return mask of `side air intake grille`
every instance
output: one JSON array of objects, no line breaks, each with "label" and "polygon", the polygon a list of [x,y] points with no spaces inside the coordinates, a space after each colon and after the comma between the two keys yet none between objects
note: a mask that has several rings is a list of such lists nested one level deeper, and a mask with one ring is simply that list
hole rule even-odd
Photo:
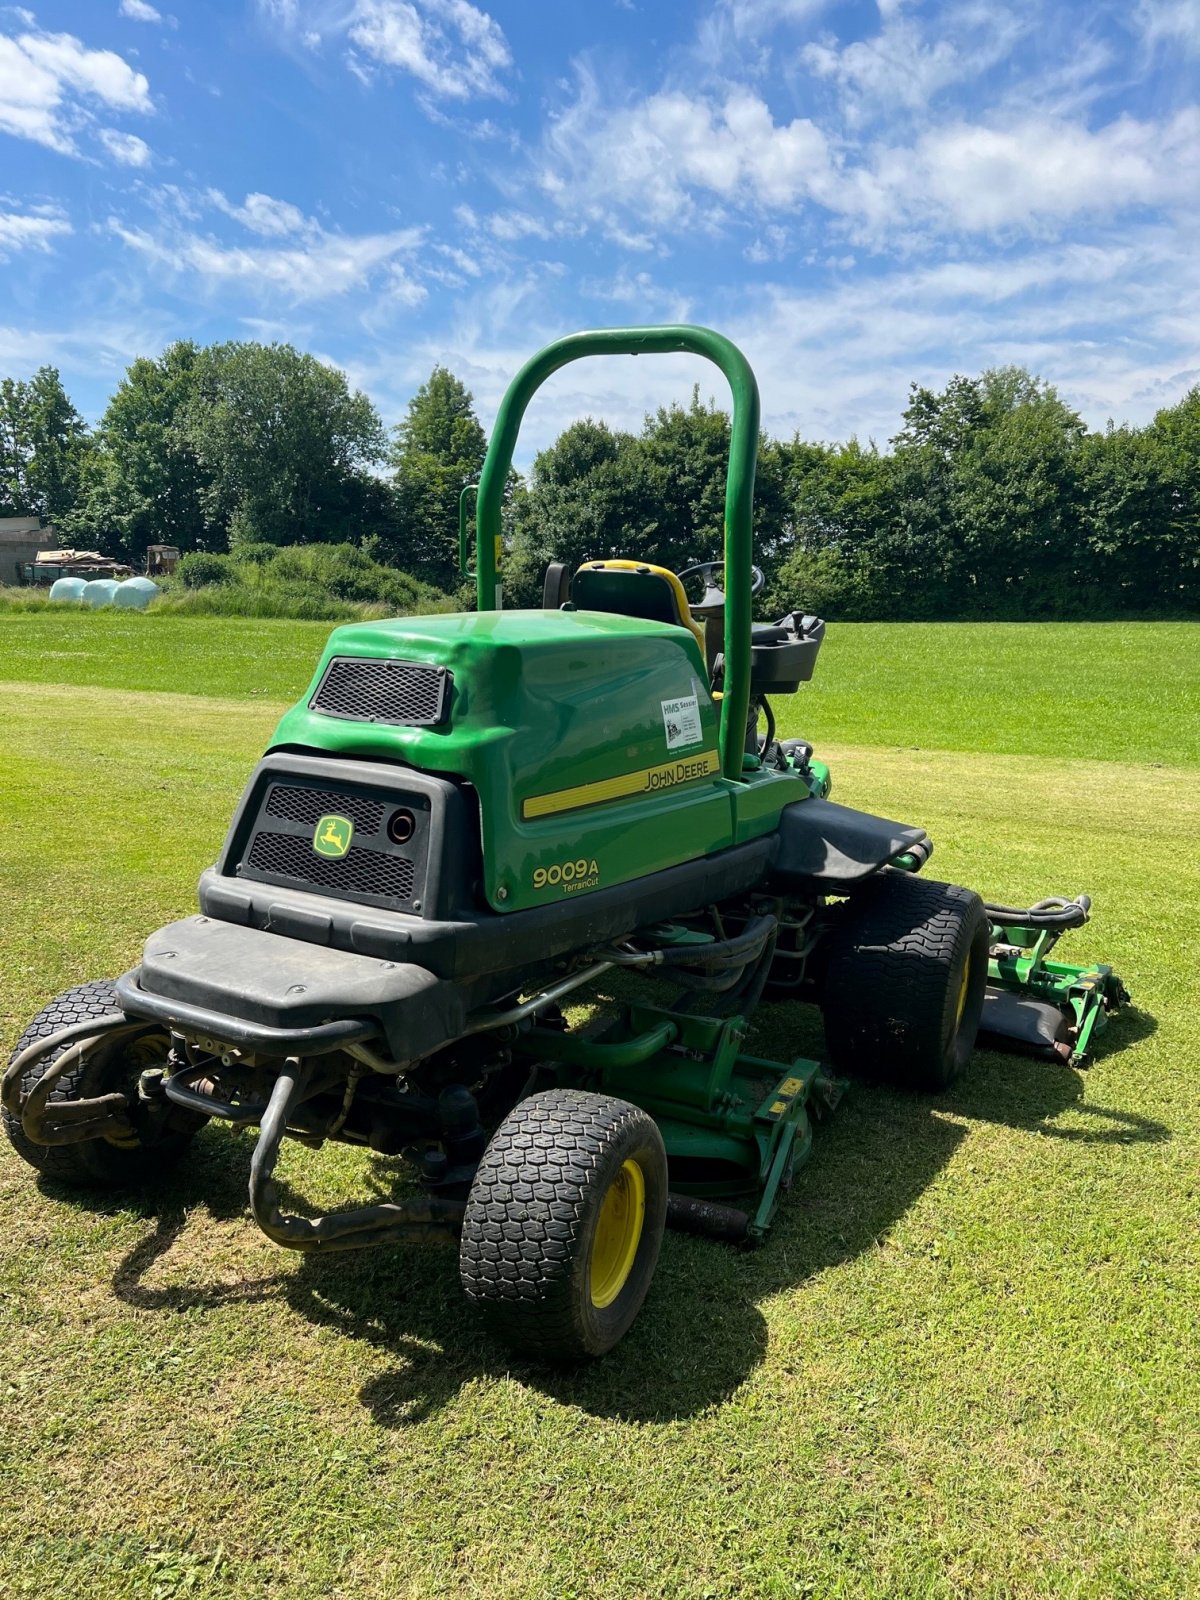
[{"label": "side air intake grille", "polygon": [[[425,891],[432,814],[428,797],[410,788],[397,767],[394,790],[340,783],[328,785],[284,775],[266,785],[235,869],[238,876],[339,899],[378,904],[392,910],[420,913]],[[345,849],[342,855],[316,849],[318,831],[325,830],[329,818],[333,843]]]},{"label": "side air intake grille", "polygon": [[350,898],[362,895],[408,901],[413,895],[415,871],[413,862],[406,857],[353,846],[341,860],[329,860],[316,855],[309,840],[300,835],[259,832],[254,839],[247,865],[251,871],[294,880],[299,884],[338,891]]},{"label": "side air intake grille", "polygon": [[310,709],[324,715],[349,720],[408,726],[434,726],[446,720],[452,676],[443,668],[423,664],[384,659],[335,657],[329,664],[310,703]]},{"label": "side air intake grille", "polygon": [[276,784],[270,789],[265,810],[269,816],[313,826],[326,814],[333,813],[348,817],[359,831],[377,833],[383,816],[383,806],[360,796],[319,789]]}]

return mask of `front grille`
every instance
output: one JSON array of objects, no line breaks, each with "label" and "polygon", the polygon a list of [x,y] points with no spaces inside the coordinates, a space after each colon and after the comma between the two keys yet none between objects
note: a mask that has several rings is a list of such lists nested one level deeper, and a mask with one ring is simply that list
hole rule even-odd
[{"label": "front grille", "polygon": [[445,720],[452,678],[444,669],[419,663],[338,656],[329,663],[309,707],[320,714],[350,720],[412,726],[434,726]]},{"label": "front grille", "polygon": [[301,835],[259,832],[255,837],[246,866],[252,871],[291,879],[300,887],[315,885],[351,896],[368,895],[408,901],[413,895],[415,871],[413,861],[403,856],[353,846],[344,858],[333,860],[318,856],[313,850],[309,839]]},{"label": "front grille", "polygon": [[314,827],[324,815],[333,814],[348,817],[360,832],[377,833],[383,817],[383,806],[363,797],[343,792],[274,783],[269,791],[265,811],[270,816]]}]

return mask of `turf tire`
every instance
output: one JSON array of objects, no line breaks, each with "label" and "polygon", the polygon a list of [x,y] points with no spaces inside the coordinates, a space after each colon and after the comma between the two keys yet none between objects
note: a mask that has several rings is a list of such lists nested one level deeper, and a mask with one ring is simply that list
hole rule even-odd
[{"label": "turf tire", "polygon": [[[981,899],[969,889],[885,870],[834,910],[820,997],[829,1056],[837,1071],[921,1090],[942,1090],[963,1070],[973,1049],[983,1007],[987,975],[989,926]],[[966,968],[966,997],[961,992]]]},{"label": "turf tire", "polygon": [[[660,1130],[647,1114],[627,1101],[560,1087],[533,1095],[516,1106],[499,1126],[484,1155],[469,1194],[460,1248],[460,1276],[464,1291],[491,1331],[514,1349],[543,1362],[572,1363],[604,1355],[624,1335],[641,1308],[656,1266],[665,1225],[668,1186],[666,1157]],[[644,1183],[644,1216],[634,1259],[620,1291],[609,1305],[596,1306],[592,1297],[592,1257],[598,1222],[605,1197],[627,1160],[639,1165]]]},{"label": "turf tire", "polygon": [[[161,1171],[171,1168],[205,1119],[183,1116],[172,1119],[172,1127],[151,1143],[134,1146],[117,1145],[101,1138],[70,1145],[45,1146],[29,1140],[16,1119],[4,1110],[0,1115],[9,1142],[24,1161],[45,1177],[76,1187],[138,1187]],[[137,1059],[157,1032],[150,1026],[145,1033],[87,1051],[79,1062],[59,1080],[50,1094],[50,1103],[89,1098],[114,1091],[132,1095],[145,1059]],[[27,1046],[66,1027],[119,1010],[112,981],[93,981],[65,991],[35,1016],[20,1039],[9,1061]],[[43,1059],[32,1063],[22,1076],[21,1091],[27,1094],[49,1063]]]}]

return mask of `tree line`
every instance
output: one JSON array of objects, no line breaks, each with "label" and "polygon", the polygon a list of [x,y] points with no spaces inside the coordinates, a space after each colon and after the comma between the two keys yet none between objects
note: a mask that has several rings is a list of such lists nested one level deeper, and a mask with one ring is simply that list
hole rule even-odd
[{"label": "tree line", "polygon": [[[800,607],[843,619],[1030,618],[1190,615],[1200,611],[1200,385],[1144,426],[1090,431],[1050,385],[1018,367],[953,378],[940,392],[914,384],[891,447],[761,438],[756,489],[756,559],[767,577],[761,615]],[[461,487],[478,476],[487,444],[467,389],[449,370],[436,366],[390,434],[372,403],[337,370],[284,344],[178,342],[157,358],[133,361],[94,430],[85,425],[53,368],[0,382],[0,516],[39,515],[70,539],[139,565],[152,542],[216,553],[259,547],[343,543],[446,593],[458,592],[457,509]],[[573,423],[511,483],[506,508],[505,585],[511,604],[537,604],[546,561],[625,556],[679,567],[720,554],[730,419],[696,392],[689,405],[660,408],[634,433],[588,419]]]}]

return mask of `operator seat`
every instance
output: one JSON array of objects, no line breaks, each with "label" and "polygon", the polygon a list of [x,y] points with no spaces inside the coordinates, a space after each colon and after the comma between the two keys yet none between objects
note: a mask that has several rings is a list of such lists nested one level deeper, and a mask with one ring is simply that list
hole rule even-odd
[{"label": "operator seat", "polygon": [[[577,570],[569,585],[569,599],[577,609],[607,612],[675,625],[688,629],[696,640],[704,658],[705,638],[703,626],[692,619],[685,591],[677,575],[664,567],[622,559],[586,563]],[[547,573],[547,593],[551,588],[551,577]]]}]

